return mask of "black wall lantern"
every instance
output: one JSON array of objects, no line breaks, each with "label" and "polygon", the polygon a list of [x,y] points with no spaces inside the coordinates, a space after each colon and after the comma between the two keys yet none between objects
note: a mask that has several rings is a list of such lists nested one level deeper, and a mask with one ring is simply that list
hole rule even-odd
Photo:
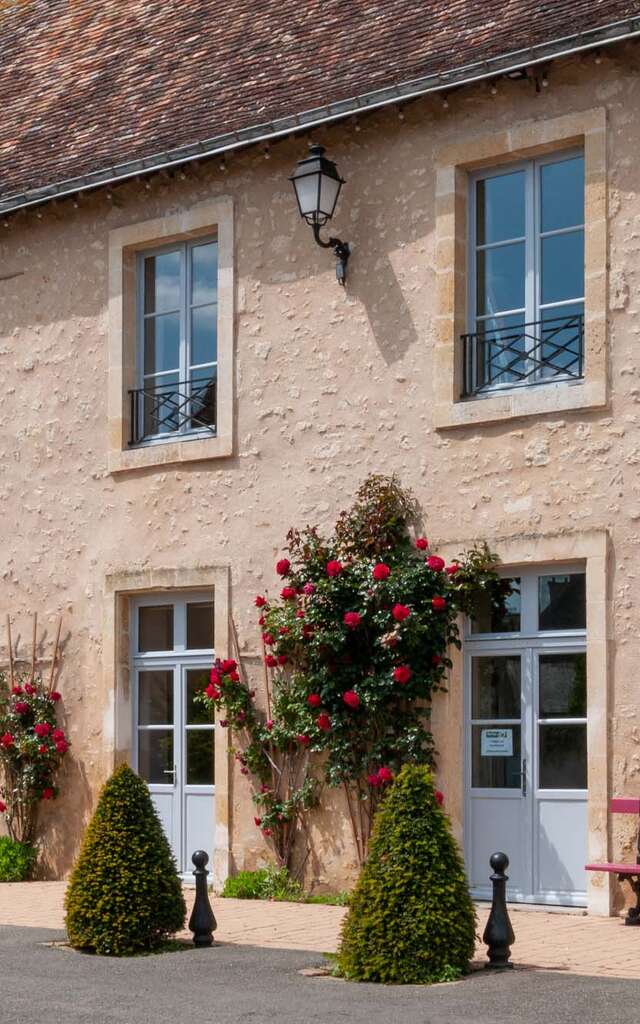
[{"label": "black wall lantern", "polygon": [[324,156],[325,149],[320,145],[311,145],[309,157],[299,161],[293,174],[290,178],[293,184],[299,209],[301,215],[312,228],[316,243],[324,248],[332,248],[337,258],[336,275],[338,281],[341,285],[345,284],[347,264],[350,252],[349,244],[331,236],[327,242],[320,239],[320,229],[333,215],[344,180],[340,176],[334,163]]}]

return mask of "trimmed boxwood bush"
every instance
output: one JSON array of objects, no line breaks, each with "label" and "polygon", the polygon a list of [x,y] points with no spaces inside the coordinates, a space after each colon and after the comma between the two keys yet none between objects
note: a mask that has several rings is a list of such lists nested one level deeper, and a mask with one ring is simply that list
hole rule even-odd
[{"label": "trimmed boxwood bush", "polygon": [[4,836],[0,838],[0,882],[18,882],[26,880],[30,874],[36,859],[36,850],[28,844],[12,840],[11,838]]},{"label": "trimmed boxwood bush", "polygon": [[107,955],[125,956],[157,949],[171,935],[183,927],[186,909],[175,862],[146,785],[128,766],[124,765],[116,770],[103,789],[95,812],[86,832],[78,859],[72,874],[65,901],[68,938],[73,947]]},{"label": "trimmed boxwood bush", "polygon": [[446,815],[437,802],[430,772],[426,766],[406,765],[399,774],[376,816],[369,855],[351,898],[349,912],[345,920],[337,962],[339,974],[351,980],[388,983],[425,984],[455,979],[467,971],[475,947],[475,912],[469,893],[462,861]]}]

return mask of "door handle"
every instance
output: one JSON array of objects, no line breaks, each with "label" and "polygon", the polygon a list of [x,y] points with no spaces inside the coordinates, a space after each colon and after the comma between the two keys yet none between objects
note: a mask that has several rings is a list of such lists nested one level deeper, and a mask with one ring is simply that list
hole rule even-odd
[{"label": "door handle", "polygon": [[173,777],[173,783],[175,787],[177,771],[175,764],[173,768],[174,769],[163,770],[163,774],[170,775]]},{"label": "door handle", "polygon": [[522,769],[520,773],[521,781],[521,788],[522,796],[527,796],[527,761],[525,757],[522,761]]}]

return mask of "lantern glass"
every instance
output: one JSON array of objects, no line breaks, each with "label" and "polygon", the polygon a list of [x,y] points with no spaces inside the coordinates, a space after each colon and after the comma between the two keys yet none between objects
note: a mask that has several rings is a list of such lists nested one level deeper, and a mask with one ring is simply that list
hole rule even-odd
[{"label": "lantern glass", "polygon": [[343,181],[338,173],[334,163],[323,156],[324,147],[312,145],[310,155],[307,159],[299,161],[291,178],[295,191],[300,213],[308,223],[322,225],[332,218]]}]

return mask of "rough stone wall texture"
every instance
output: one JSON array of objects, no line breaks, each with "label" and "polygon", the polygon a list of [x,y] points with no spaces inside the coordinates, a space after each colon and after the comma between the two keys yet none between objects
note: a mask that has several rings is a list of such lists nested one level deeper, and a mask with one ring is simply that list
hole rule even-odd
[{"label": "rough stone wall texture", "polygon": [[[375,114],[356,131],[352,123],[318,132],[347,180],[334,229],[354,245],[348,287],[336,286],[331,256],[314,246],[309,229],[299,220],[286,178],[305,145],[300,139],[275,146],[268,161],[256,150],[234,158],[226,172],[206,165],[179,178],[122,187],[111,202],[103,192],[73,208],[70,201],[0,227],[0,279],[0,304],[0,363],[3,385],[0,419],[1,621],[9,611],[26,643],[33,608],[52,625],[63,610],[66,636],[61,686],[73,749],[60,802],[46,809],[46,860],[50,873],[68,872],[83,822],[113,761],[113,699],[103,682],[103,593],[106,574],[123,570],[227,563],[231,566],[233,611],[244,650],[254,655],[258,646],[252,595],[277,586],[272,567],[289,524],[330,526],[367,472],[393,471],[416,492],[425,509],[425,526],[435,545],[607,527],[611,532],[613,714],[611,783],[614,794],[637,792],[640,784],[640,723],[637,694],[640,521],[639,354],[640,201],[637,168],[640,115],[639,51],[630,48],[606,55],[598,66],[589,56],[553,69],[549,87],[538,94],[525,82],[501,83],[495,98],[483,87],[450,96],[448,110],[437,97],[408,106],[402,123],[395,112]],[[439,147],[526,120],[550,117],[605,105],[608,119],[611,283],[608,338],[611,400],[607,410],[550,415],[446,432],[434,431],[431,418],[435,291],[434,155]],[[237,358],[235,455],[221,460],[110,475],[107,469],[106,319],[108,230],[174,212],[213,195],[232,195],[236,210]],[[344,820],[337,807],[319,823],[321,859],[310,874],[334,888],[353,878],[354,861]],[[254,830],[245,780],[237,777],[233,787],[233,855],[236,865],[250,867],[265,854]],[[613,852],[631,854],[629,823],[614,824]]]}]

